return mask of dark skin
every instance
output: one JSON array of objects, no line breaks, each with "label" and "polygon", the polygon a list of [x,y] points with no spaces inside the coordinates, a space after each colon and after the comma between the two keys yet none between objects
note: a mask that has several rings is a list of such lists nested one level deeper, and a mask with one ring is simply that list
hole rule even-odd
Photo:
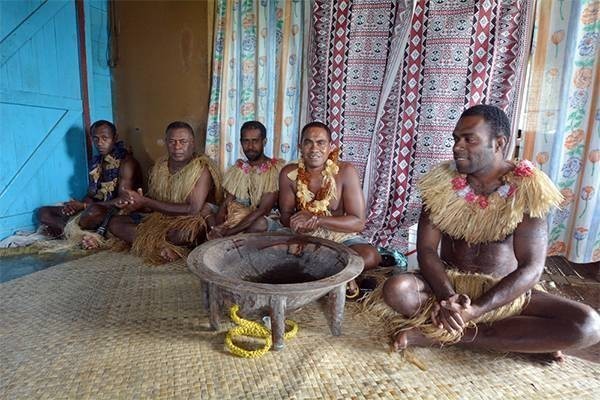
[{"label": "dark skin", "polygon": [[[339,171],[335,178],[338,196],[330,202],[329,206],[332,216],[317,216],[305,210],[297,210],[296,199],[296,182],[289,179],[288,173],[298,168],[298,164],[289,164],[281,170],[279,183],[280,190],[279,197],[279,206],[281,213],[281,223],[296,233],[307,234],[321,227],[334,231],[351,233],[363,231],[365,224],[365,203],[358,175],[354,167],[349,163],[339,162]],[[328,157],[334,147],[328,134],[322,127],[310,127],[303,135],[301,145],[301,154],[307,171],[310,175],[309,190],[314,193],[318,192],[322,184],[322,172]],[[375,248],[367,244],[357,244],[349,247],[362,257],[365,263],[365,270],[372,269],[378,266],[381,259]]]},{"label": "dark skin", "polygon": [[[404,316],[413,316],[430,295],[434,295],[437,301],[432,312],[432,322],[447,331],[463,331],[462,346],[501,351],[531,353],[553,353],[559,361],[562,357],[560,350],[586,347],[600,341],[600,316],[589,306],[535,290],[521,314],[485,325],[480,323],[477,331],[465,328],[466,323],[490,311],[507,304],[534,287],[542,274],[545,262],[547,241],[546,220],[526,215],[513,233],[502,241],[474,245],[445,235],[431,223],[427,212],[423,210],[419,221],[417,237],[417,252],[421,275],[405,274],[390,278],[384,285],[384,301]],[[490,194],[502,184],[501,178],[515,166],[502,158],[506,140],[505,136],[493,137],[488,124],[480,115],[460,118],[454,132],[454,156],[458,171],[465,174],[470,185],[477,194]],[[463,293],[456,293],[449,281],[446,272],[446,263],[461,271],[483,273],[501,278],[499,283],[475,300]],[[395,343],[396,347],[432,345],[431,341],[414,329],[397,335]],[[440,256],[436,251],[441,242]]]},{"label": "dark skin", "polygon": [[[124,209],[129,213],[138,211],[151,212],[158,212],[168,215],[175,216],[200,214],[207,217],[211,214],[207,203],[214,195],[214,185],[209,170],[205,168],[185,202],[181,203],[162,202],[145,196],[140,188],[136,191],[132,190],[124,190],[118,201],[117,206]],[[183,128],[169,130],[166,140],[169,157],[168,162],[169,171],[173,174],[185,167],[194,158],[194,137],[190,131]],[[136,225],[129,216],[115,216],[110,220],[109,229],[114,235],[131,244],[136,238]],[[176,230],[168,233],[168,240],[172,243],[178,245],[189,245]],[[166,247],[161,254],[166,261],[173,261],[179,256]]]},{"label": "dark skin", "polygon": [[[96,229],[103,219],[109,207],[116,204],[116,199],[104,202],[94,202],[93,193],[89,193],[82,201],[74,200],[67,201],[63,206],[53,206],[41,207],[38,212],[38,217],[41,223],[48,226],[51,234],[56,235],[61,235],[65,225],[72,216],[85,209],[80,219],[80,225],[82,229],[91,230]],[[139,164],[133,157],[128,156],[121,161],[119,172],[119,193],[123,190],[138,187],[141,183],[141,172]],[[111,153],[118,138],[107,125],[101,125],[92,131],[92,137],[94,145],[99,153],[103,156]]]},{"label": "dark skin", "polygon": [[[216,216],[216,222],[217,226],[212,229],[208,236],[209,239],[231,236],[243,232],[263,232],[267,230],[267,222],[264,217],[268,215],[276,204],[278,197],[278,192],[263,193],[256,209],[251,212],[240,221],[237,225],[227,228],[221,225],[227,219],[227,208],[231,202],[235,201],[235,196],[230,193],[226,193],[226,198],[224,202],[221,206]],[[263,138],[260,129],[247,129],[241,133],[241,143],[243,151],[250,165],[255,167],[272,160],[264,155],[264,147],[266,143],[266,138]]]}]

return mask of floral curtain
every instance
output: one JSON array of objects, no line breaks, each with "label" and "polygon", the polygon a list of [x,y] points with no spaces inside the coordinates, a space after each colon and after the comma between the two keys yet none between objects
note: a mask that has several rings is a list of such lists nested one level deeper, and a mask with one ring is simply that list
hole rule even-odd
[{"label": "floral curtain", "polygon": [[600,64],[599,59],[600,35],[600,0],[550,0],[538,2],[537,7],[533,57],[531,62],[524,120],[524,144],[521,157],[533,160],[550,176],[560,189],[565,199],[560,210],[555,211],[549,220],[549,255],[565,255],[571,262],[582,263],[600,261],[600,168],[597,164],[600,160],[600,112],[598,100],[600,93]]},{"label": "floral curtain", "polygon": [[302,113],[301,88],[304,37],[309,22],[305,18],[311,2],[295,0],[217,0],[215,10],[215,29],[212,79],[205,151],[224,169],[233,164],[236,159],[243,156],[239,142],[239,130],[244,121],[259,120],[267,127],[268,141],[265,151],[268,155],[289,160],[297,156],[297,136]]}]

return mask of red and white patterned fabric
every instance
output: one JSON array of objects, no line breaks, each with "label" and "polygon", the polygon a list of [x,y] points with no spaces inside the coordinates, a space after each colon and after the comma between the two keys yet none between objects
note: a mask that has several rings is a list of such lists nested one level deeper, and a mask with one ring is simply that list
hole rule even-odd
[{"label": "red and white patterned fabric", "polygon": [[[334,140],[341,146],[345,161],[350,161],[356,166],[362,179],[367,163],[386,69],[393,39],[399,36],[405,39],[412,6],[412,0],[383,1],[379,0],[336,0],[332,1],[316,0],[313,9],[313,32],[312,47],[310,51],[309,111],[311,120],[323,121],[331,127]],[[399,25],[400,33],[394,30]]]},{"label": "red and white patterned fabric", "polygon": [[533,0],[417,0],[411,19],[411,1],[316,0],[313,12],[314,32],[309,91],[309,111],[312,119],[328,122],[341,146],[344,160],[353,162],[359,170],[367,197],[368,215],[367,228],[363,233],[377,244],[405,249],[408,241],[408,228],[418,221],[421,203],[415,184],[431,167],[452,157],[452,131],[462,111],[469,106],[480,103],[494,104],[504,109],[514,120],[525,63],[531,20]]}]

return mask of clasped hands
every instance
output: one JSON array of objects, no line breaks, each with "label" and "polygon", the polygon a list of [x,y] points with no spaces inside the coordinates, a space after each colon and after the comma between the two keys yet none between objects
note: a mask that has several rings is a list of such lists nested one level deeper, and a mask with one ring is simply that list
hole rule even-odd
[{"label": "clasped hands", "polygon": [[317,215],[314,215],[308,211],[304,210],[297,212],[291,216],[290,221],[290,228],[293,232],[302,233],[300,234],[311,232],[315,230],[319,227],[319,219]]},{"label": "clasped hands", "polygon": [[223,225],[217,225],[219,226],[215,226],[208,232],[207,237],[208,240],[214,240],[212,239],[222,238],[230,235],[229,233],[229,229],[227,228]]},{"label": "clasped hands", "polygon": [[479,317],[480,313],[477,307],[472,304],[469,296],[465,294],[455,294],[443,300],[435,302],[431,315],[432,323],[440,329],[444,329],[451,333],[462,332],[468,322]]},{"label": "clasped hands", "polygon": [[120,194],[118,198],[116,199],[115,204],[117,208],[125,210],[127,212],[133,212],[138,210],[144,207],[145,202],[146,198],[143,194],[141,187],[136,191],[128,189],[122,189]]}]

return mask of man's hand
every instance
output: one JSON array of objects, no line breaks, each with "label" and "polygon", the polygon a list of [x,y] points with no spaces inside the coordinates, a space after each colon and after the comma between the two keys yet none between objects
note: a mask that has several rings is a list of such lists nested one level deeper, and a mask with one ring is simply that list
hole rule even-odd
[{"label": "man's hand", "polygon": [[133,212],[139,210],[145,206],[146,197],[144,196],[141,187],[136,191],[127,189],[123,189],[121,194],[115,205],[119,208],[124,210],[128,212]]},{"label": "man's hand", "polygon": [[441,306],[440,302],[436,302],[433,307],[431,314],[432,323],[440,329],[444,329],[449,332],[454,334],[456,331],[460,332],[464,329],[465,323],[459,313],[449,310]]},{"label": "man's hand", "polygon": [[308,211],[303,210],[294,214],[290,219],[290,229],[294,232],[301,233],[305,233],[313,231],[317,229],[318,217],[314,215]]},{"label": "man's hand", "polygon": [[221,226],[214,226],[207,235],[207,240],[211,240],[228,236],[228,231],[225,227]]},{"label": "man's hand", "polygon": [[456,331],[462,331],[468,322],[479,317],[480,315],[478,308],[472,305],[470,297],[464,294],[455,294],[435,304],[431,316],[432,322],[440,328],[442,328],[452,333]]},{"label": "man's hand", "polygon": [[477,307],[471,304],[471,300],[469,296],[465,294],[454,294],[454,295],[445,300],[440,301],[440,306],[452,312],[458,313],[464,322],[466,323],[479,317],[481,313]]},{"label": "man's hand", "polygon": [[62,214],[67,216],[71,216],[82,210],[86,207],[85,203],[75,200],[71,199],[71,200],[65,203],[62,209]]}]

